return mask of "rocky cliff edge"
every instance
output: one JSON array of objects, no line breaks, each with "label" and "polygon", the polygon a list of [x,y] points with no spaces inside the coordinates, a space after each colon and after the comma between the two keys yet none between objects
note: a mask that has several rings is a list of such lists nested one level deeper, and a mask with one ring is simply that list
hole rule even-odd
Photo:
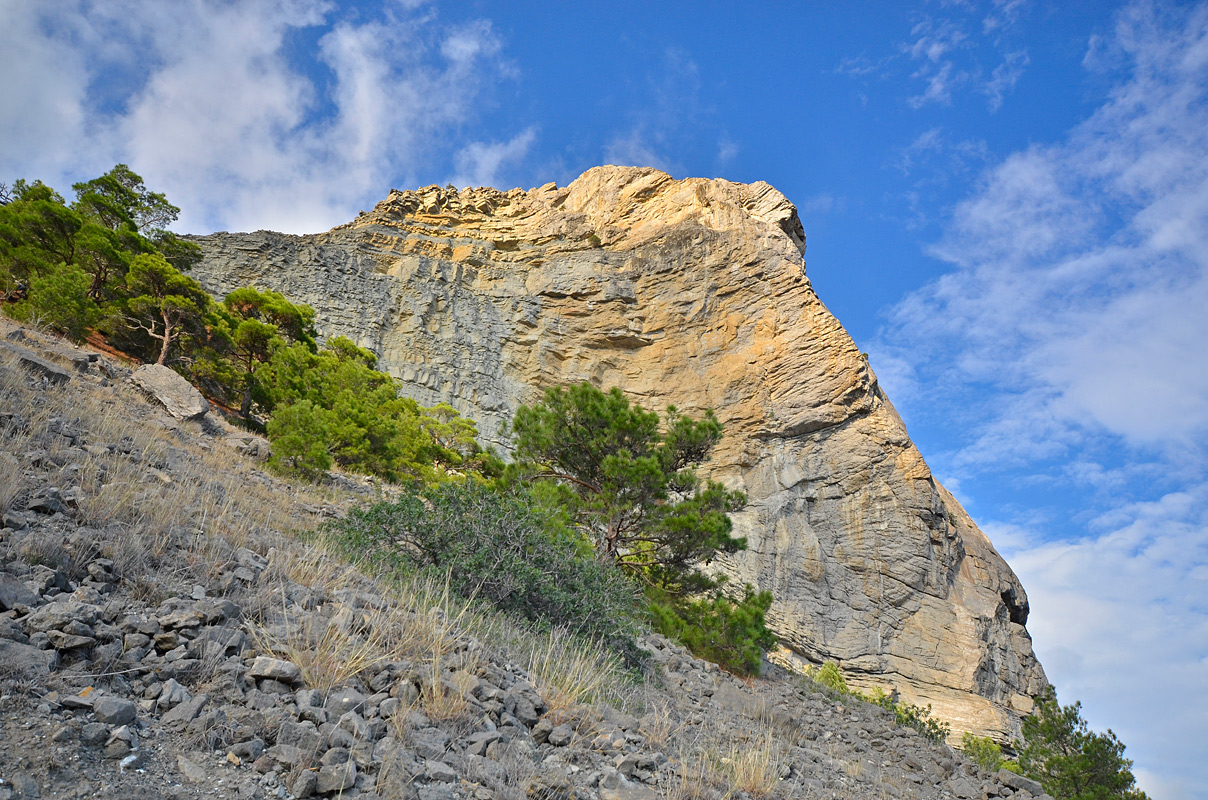
[{"label": "rocky cliff edge", "polygon": [[500,428],[521,403],[534,401],[544,386],[587,380],[620,387],[648,408],[673,404],[690,413],[713,407],[727,430],[710,466],[712,476],[746,492],[751,502],[734,520],[750,548],[719,565],[738,585],[748,582],[775,595],[771,623],[783,642],[777,659],[795,665],[838,661],[855,687],[896,689],[907,702],[928,705],[957,731],[1009,737],[1047,679],[1030,646],[1027,595],[1014,573],[949,492],[935,480],[862,353],[814,293],[804,267],[805,235],[793,204],[771,186],[702,179],[675,180],[654,169],[598,167],[563,188],[394,191],[371,211],[325,234],[294,236],[265,232],[199,237],[205,256],[195,275],[216,296],[246,284],[278,290],[315,308],[323,335],[344,335],[380,354],[380,365],[399,378],[404,391],[425,404],[448,401],[479,424],[484,441],[507,447]]}]

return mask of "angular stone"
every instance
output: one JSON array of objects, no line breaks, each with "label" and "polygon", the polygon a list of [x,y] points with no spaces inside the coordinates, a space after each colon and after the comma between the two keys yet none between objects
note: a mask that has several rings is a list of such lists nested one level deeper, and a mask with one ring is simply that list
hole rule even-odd
[{"label": "angular stone", "polygon": [[58,650],[71,650],[89,648],[95,645],[97,641],[93,637],[68,634],[61,631],[53,630],[48,633],[53,647]]},{"label": "angular stone", "polygon": [[319,770],[316,791],[321,794],[325,794],[350,789],[355,784],[357,773],[356,764],[350,760],[342,764],[324,766]]},{"label": "angular stone", "polygon": [[185,724],[193,721],[208,703],[209,696],[203,693],[195,696],[190,699],[179,704],[164,714],[161,720],[164,724]]},{"label": "angular stone", "polygon": [[210,777],[208,772],[204,767],[185,755],[178,755],[177,762],[177,769],[181,776],[187,781],[191,783],[205,783],[210,781]]},{"label": "angular stone", "polygon": [[186,688],[174,679],[169,678],[164,684],[156,701],[158,707],[165,710],[169,710],[191,699],[191,695]]},{"label": "angular stone", "polygon": [[23,627],[27,633],[42,632],[53,630],[60,630],[74,622],[81,622],[89,626],[96,621],[99,609],[95,606],[66,600],[59,602],[53,602],[37,609],[23,619]]},{"label": "angular stone", "polygon": [[370,731],[368,723],[361,716],[355,712],[347,712],[338,719],[337,727],[351,735],[355,740],[362,741],[370,738]]},{"label": "angular stone", "polygon": [[570,744],[574,736],[574,730],[568,725],[563,724],[555,727],[548,734],[547,740],[550,745],[557,747],[564,747]]},{"label": "angular stone", "polygon": [[316,773],[308,771],[303,771],[294,782],[291,788],[292,794],[297,798],[306,798],[311,796],[317,792],[319,778]]},{"label": "angular stone", "polygon": [[440,783],[454,783],[457,779],[457,774],[451,767],[443,762],[430,760],[425,763],[425,775],[429,781]]},{"label": "angular stone", "polygon": [[208,403],[198,390],[182,377],[168,367],[156,364],[146,364],[136,369],[131,377],[133,383],[165,407],[170,415],[181,420],[200,419],[210,410]]},{"label": "angular stone", "polygon": [[244,434],[238,434],[225,437],[222,443],[242,454],[260,462],[266,461],[271,456],[271,446],[268,440],[262,437]]},{"label": "angular stone", "polygon": [[324,705],[325,709],[333,714],[340,716],[350,711],[361,711],[366,699],[364,695],[354,689],[345,687],[330,692]]},{"label": "angular stone", "polygon": [[286,722],[281,727],[277,735],[277,744],[293,746],[306,753],[319,753],[323,741],[323,737],[313,724]]},{"label": "angular stone", "polygon": [[233,744],[230,748],[230,752],[240,759],[245,762],[252,762],[258,760],[265,750],[265,742],[259,738],[253,738],[251,739]]},{"label": "angular stone", "polygon": [[312,754],[306,753],[299,747],[292,745],[277,743],[265,751],[265,757],[286,767],[292,767],[296,765],[310,763]]},{"label": "angular stone", "polygon": [[1010,771],[1006,769],[1000,769],[997,775],[999,782],[1017,791],[1025,791],[1036,797],[1041,796],[1044,792],[1042,785],[1038,782],[1019,774]]},{"label": "angular stone", "polygon": [[107,725],[97,722],[85,724],[81,729],[80,740],[83,745],[89,747],[100,747],[109,739],[109,729]]},{"label": "angular stone", "polygon": [[0,663],[13,674],[25,678],[38,679],[44,677],[57,668],[59,661],[58,654],[53,650],[43,650],[35,646],[8,639],[0,639]]},{"label": "angular stone", "polygon": [[19,606],[32,607],[38,603],[39,598],[25,583],[14,576],[6,573],[0,573],[0,611],[13,609]]},{"label": "angular stone", "polygon": [[63,369],[38,356],[26,348],[6,343],[0,341],[0,350],[15,354],[18,358],[20,365],[30,372],[44,379],[52,384],[59,385],[66,383],[70,380],[70,373]]},{"label": "angular stone", "polygon": [[600,800],[659,800],[662,796],[653,790],[640,784],[632,783],[625,783],[612,788],[600,788],[599,793]]},{"label": "angular stone", "polygon": [[466,753],[478,756],[484,755],[488,747],[492,744],[502,739],[502,734],[497,731],[484,731],[471,734],[466,738],[465,751]]},{"label": "angular stone", "polygon": [[412,747],[421,758],[433,760],[441,758],[445,753],[450,743],[450,737],[442,731],[436,728],[426,728],[414,732],[411,738]]},{"label": "angular stone", "polygon": [[106,695],[94,699],[92,710],[97,721],[111,725],[126,725],[135,719],[138,710],[133,702],[117,697]]}]

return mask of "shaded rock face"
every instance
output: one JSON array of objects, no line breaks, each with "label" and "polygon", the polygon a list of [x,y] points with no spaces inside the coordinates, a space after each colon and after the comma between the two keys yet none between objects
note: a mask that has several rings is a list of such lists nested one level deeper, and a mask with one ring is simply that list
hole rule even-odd
[{"label": "shaded rock face", "polygon": [[933,477],[857,346],[816,296],[804,271],[805,236],[793,205],[766,183],[747,185],[700,179],[677,181],[654,169],[600,167],[562,188],[551,184],[532,190],[398,191],[353,222],[320,235],[218,234],[196,239],[206,255],[194,275],[219,297],[242,284],[277,290],[314,307],[324,336],[344,335],[379,354],[382,366],[401,380],[403,391],[425,404],[447,401],[478,423],[483,441],[507,447],[501,428],[520,403],[535,401],[544,386],[588,380],[621,389],[650,409],[673,404],[693,414],[714,408],[727,431],[709,467],[712,476],[746,492],[751,502],[734,520],[750,548],[718,565],[735,579],[774,592],[771,621],[784,646],[779,658],[804,664],[837,659],[855,686],[896,688],[906,701],[927,705],[959,731],[1008,736],[1046,681],[1026,632],[1027,597],[1017,578],[951,495]]}]

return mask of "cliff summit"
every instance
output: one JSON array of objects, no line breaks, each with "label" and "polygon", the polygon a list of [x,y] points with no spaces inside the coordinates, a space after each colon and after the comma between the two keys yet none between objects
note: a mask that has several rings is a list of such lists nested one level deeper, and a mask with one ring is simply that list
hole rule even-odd
[{"label": "cliff summit", "polygon": [[299,236],[263,232],[197,237],[205,256],[193,274],[216,296],[247,284],[278,291],[314,307],[324,336],[344,335],[379,354],[380,364],[420,403],[447,402],[478,423],[484,442],[508,448],[502,424],[547,386],[584,381],[619,387],[650,409],[673,404],[690,414],[713,408],[727,431],[710,464],[711,476],[747,493],[750,503],[735,518],[735,534],[747,537],[749,548],[718,565],[733,581],[773,592],[770,620],[784,647],[774,657],[790,665],[837,660],[854,686],[896,689],[907,702],[927,706],[956,730],[1008,738],[1047,682],[1026,629],[1029,602],[1018,579],[950,493],[935,480],[862,353],[816,295],[804,270],[805,235],[794,205],[769,185],[698,179],[676,180],[654,169],[597,167],[563,188],[550,184],[531,190],[445,189],[395,190],[372,210],[327,233]]}]

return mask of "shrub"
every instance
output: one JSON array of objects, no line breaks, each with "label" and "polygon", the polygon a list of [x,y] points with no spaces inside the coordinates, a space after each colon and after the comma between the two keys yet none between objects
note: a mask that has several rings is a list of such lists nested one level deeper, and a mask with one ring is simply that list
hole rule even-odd
[{"label": "shrub", "polygon": [[911,704],[895,701],[892,708],[899,725],[906,727],[911,727],[933,742],[940,743],[946,740],[951,733],[951,726],[931,716],[932,710],[930,704],[923,708]]},{"label": "shrub", "polygon": [[[472,422],[460,418],[447,404],[427,410],[411,399],[399,396],[399,386],[392,377],[373,368],[377,357],[343,337],[337,337],[315,353],[305,341],[277,347],[269,361],[255,369],[256,390],[263,392],[263,409],[273,411],[305,400],[326,412],[329,452],[336,465],[352,471],[377,475],[389,480],[435,482],[447,478],[451,471],[474,471],[486,461],[474,439],[477,432]],[[274,429],[270,424],[269,437],[276,446]]]},{"label": "shrub", "polygon": [[96,322],[98,310],[88,293],[92,280],[91,276],[78,266],[62,264],[58,267],[31,279],[27,298],[13,307],[11,313],[14,318],[48,327],[78,343],[84,340],[88,328]]},{"label": "shrub", "polygon": [[713,661],[727,670],[742,675],[757,675],[761,668],[763,651],[775,645],[776,639],[766,628],[765,616],[773,598],[768,591],[756,593],[748,584],[741,600],[735,601],[721,594],[698,600],[657,598],[651,600],[650,609],[653,625],[657,631],[684,644],[696,655]]},{"label": "shrub", "polygon": [[913,728],[933,742],[940,743],[946,740],[951,733],[950,725],[931,716],[932,712],[930,704],[923,708],[902,701],[878,688],[868,694],[849,688],[836,662],[828,661],[808,675],[815,682],[842,696],[851,697],[864,702],[879,706],[893,713],[896,721],[900,726]]},{"label": "shrub", "polygon": [[1059,800],[1147,800],[1147,795],[1135,787],[1135,779],[1131,771],[1132,761],[1123,756],[1125,747],[1110,729],[1102,734],[1091,731],[1080,713],[1080,703],[1064,706],[1059,704],[1051,686],[1046,693],[1037,698],[1034,712],[1022,721],[1023,740],[1017,747],[1020,755],[1019,762],[1024,774],[1040,782],[1046,792]]},{"label": "shrub", "polygon": [[831,661],[826,661],[812,676],[815,681],[828,688],[843,695],[851,694],[843,676],[835,662]]},{"label": "shrub", "polygon": [[566,389],[549,388],[539,404],[519,407],[511,425],[518,459],[512,474],[534,481],[550,481],[566,489],[565,502],[570,518],[602,555],[642,581],[673,594],[696,594],[718,585],[699,569],[721,553],[733,553],[746,548],[745,539],[731,537],[732,524],[727,514],[744,506],[746,497],[714,481],[700,482],[694,467],[707,460],[723,429],[710,410],[698,422],[670,407],[661,425],[659,415],[632,404],[617,387],[604,392],[586,382]]},{"label": "shrub", "polygon": [[268,433],[272,442],[270,466],[282,473],[296,475],[313,480],[331,466],[329,425],[326,412],[306,399],[281,408],[268,424]]},{"label": "shrub", "polygon": [[635,662],[638,591],[619,572],[581,552],[572,540],[549,535],[542,514],[524,496],[494,492],[474,481],[449,482],[421,490],[408,490],[396,502],[386,502],[351,512],[346,519],[333,524],[333,533],[348,552],[371,560],[389,569],[420,569],[447,576],[451,587],[464,597],[488,601],[504,611],[582,636],[603,641]]},{"label": "shrub", "polygon": [[961,750],[982,769],[987,772],[997,772],[1004,764],[1001,747],[988,737],[979,737],[967,732],[962,735]]},{"label": "shrub", "polygon": [[732,601],[721,592],[721,582],[701,569],[719,554],[745,550],[746,539],[733,537],[729,513],[741,509],[746,497],[714,481],[701,481],[696,472],[722,436],[722,425],[709,410],[697,421],[669,406],[665,418],[633,404],[615,387],[605,392],[586,382],[571,387],[547,389],[541,402],[518,409],[511,426],[518,459],[507,472],[509,481],[525,481],[534,500],[553,510],[562,526],[647,590],[650,616],[657,630],[689,647],[693,652],[739,674],[759,673],[763,651],[777,641],[764,622],[772,595],[748,587],[742,600]]}]

